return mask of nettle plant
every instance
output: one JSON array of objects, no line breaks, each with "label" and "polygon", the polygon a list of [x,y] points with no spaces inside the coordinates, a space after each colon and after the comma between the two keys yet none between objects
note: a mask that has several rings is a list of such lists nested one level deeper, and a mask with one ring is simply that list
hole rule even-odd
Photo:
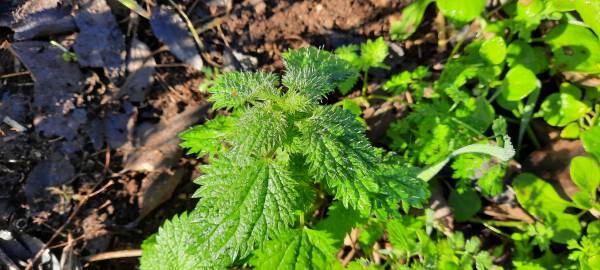
[{"label": "nettle plant", "polygon": [[327,52],[311,48],[284,53],[286,71],[281,80],[277,75],[263,72],[231,72],[219,76],[209,90],[214,109],[222,109],[230,112],[229,116],[219,116],[181,134],[182,146],[199,157],[209,156],[210,164],[201,166],[202,176],[195,181],[200,187],[193,196],[200,199],[192,212],[179,215],[166,222],[157,233],[144,241],[141,269],[209,269],[251,265],[260,269],[327,269],[339,264],[334,254],[341,246],[344,235],[352,228],[341,224],[345,220],[329,216],[336,212],[352,212],[358,217],[392,218],[399,215],[399,208],[419,207],[428,194],[426,183],[418,178],[416,169],[408,166],[392,154],[385,154],[371,145],[365,136],[363,127],[350,112],[337,106],[319,104],[323,98],[356,72],[350,65]]}]

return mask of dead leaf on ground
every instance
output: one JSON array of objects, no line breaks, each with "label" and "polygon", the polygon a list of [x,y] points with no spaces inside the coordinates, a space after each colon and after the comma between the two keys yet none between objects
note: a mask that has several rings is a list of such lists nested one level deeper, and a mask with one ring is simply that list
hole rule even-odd
[{"label": "dead leaf on ground", "polygon": [[152,76],[155,70],[156,62],[148,46],[142,42],[136,39],[133,39],[129,53],[129,57],[127,67],[129,74],[124,84],[120,88],[119,92],[116,96],[117,99],[123,96],[128,96],[130,101],[135,102],[139,102],[143,101],[146,93],[150,88],[153,78]]},{"label": "dead leaf on ground", "polygon": [[48,203],[56,200],[52,196],[47,190],[50,187],[57,187],[72,179],[75,174],[75,169],[68,158],[58,153],[53,153],[49,159],[39,162],[32,170],[27,177],[26,182],[24,187],[28,202],[33,212],[52,209],[54,203]]},{"label": "dead leaf on ground", "polygon": [[386,132],[393,121],[399,118],[397,109],[392,102],[386,102],[379,105],[370,107],[364,110],[364,118],[370,128],[368,132],[368,136],[371,140],[376,142],[381,140],[386,134]]},{"label": "dead leaf on ground", "polygon": [[46,0],[44,1],[29,1],[22,5],[15,14],[11,27],[14,32],[14,39],[19,40],[32,39],[38,37],[43,37],[55,34],[74,32],[77,28],[71,14],[72,6],[59,0]]},{"label": "dead leaf on ground", "polygon": [[162,172],[158,171],[150,173],[143,179],[141,187],[138,193],[138,202],[140,219],[143,218],[156,208],[171,198],[175,190],[188,170],[184,168],[180,168],[174,171],[166,170]]},{"label": "dead leaf on ground", "polygon": [[173,8],[161,5],[157,5],[152,10],[152,15],[150,21],[152,30],[157,38],[168,47],[170,51],[180,60],[188,64],[197,70],[201,70],[203,65],[203,61],[198,52],[195,41],[190,35],[189,30],[186,24]]},{"label": "dead leaf on ground", "polygon": [[109,111],[104,120],[104,133],[108,144],[111,148],[116,149],[127,146],[127,144],[131,142],[133,138],[133,134],[137,112],[137,107],[132,106],[128,101],[123,103],[124,112]]},{"label": "dead leaf on ground", "polygon": [[567,80],[571,81],[575,83],[590,87],[596,87],[600,86],[600,78],[598,75],[594,74],[586,74],[574,72],[563,72],[563,74]]},{"label": "dead leaf on ground", "polygon": [[525,222],[530,224],[534,222],[534,219],[525,211],[520,207],[515,205],[515,206],[508,204],[494,204],[487,206],[483,209],[484,214],[491,216],[496,220],[516,220]]},{"label": "dead leaf on ground", "polygon": [[108,77],[115,79],[118,73],[122,72],[126,49],[124,36],[121,31],[110,9],[105,0],[80,0],[79,7],[75,15],[75,22],[80,31],[75,41],[74,48],[79,64],[86,67],[103,67],[107,72]]},{"label": "dead leaf on ground", "polygon": [[128,171],[144,171],[151,172],[162,169],[172,167],[179,158],[181,154],[181,150],[178,145],[179,141],[178,134],[200,120],[206,113],[210,105],[204,103],[199,104],[191,104],[186,107],[185,110],[171,118],[167,119],[163,119],[157,124],[151,126],[140,124],[136,132],[136,148],[129,156],[125,162],[123,172]]},{"label": "dead leaf on ground", "polygon": [[39,112],[34,119],[34,126],[39,133],[43,133],[47,136],[60,136],[72,141],[77,135],[77,131],[82,124],[84,124],[87,118],[84,110],[75,107],[75,96],[82,91],[83,85],[83,76],[79,68],[76,64],[64,61],[62,57],[62,51],[52,46],[48,42],[32,41],[21,42],[13,43],[10,48],[14,55],[28,68],[34,81],[34,100],[33,105],[39,108]]}]

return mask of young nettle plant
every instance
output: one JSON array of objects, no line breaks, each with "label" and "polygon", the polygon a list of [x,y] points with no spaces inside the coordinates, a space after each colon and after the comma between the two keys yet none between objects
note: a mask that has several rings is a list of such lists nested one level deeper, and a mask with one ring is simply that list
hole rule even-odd
[{"label": "young nettle plant", "polygon": [[330,105],[319,105],[322,99],[356,72],[347,62],[339,60],[329,53],[312,48],[284,53],[286,71],[281,79],[275,74],[265,73],[231,72],[219,76],[209,90],[214,109],[223,109],[231,112],[230,116],[219,116],[182,134],[182,146],[199,157],[209,155],[210,164],[201,166],[202,176],[195,181],[201,186],[193,196],[200,199],[192,213],[184,213],[166,222],[157,233],[144,242],[140,269],[184,269],[223,268],[228,266],[250,264],[259,269],[327,269],[338,264],[334,254],[342,246],[337,246],[351,227],[330,225],[348,220],[329,220],[329,226],[317,226],[315,211],[323,211],[331,197],[338,212],[340,207],[356,214],[357,219],[375,215],[384,218],[397,213],[401,201],[403,207],[419,206],[429,194],[425,182],[417,178],[415,169],[405,165],[392,155],[385,155],[371,145],[365,136],[363,127],[349,111]]}]

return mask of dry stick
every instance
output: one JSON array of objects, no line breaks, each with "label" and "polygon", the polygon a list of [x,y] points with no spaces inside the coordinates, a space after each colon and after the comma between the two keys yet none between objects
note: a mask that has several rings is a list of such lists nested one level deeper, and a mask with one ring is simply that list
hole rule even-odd
[{"label": "dry stick", "polygon": [[201,40],[192,23],[186,13],[181,9],[179,5],[175,4],[172,0],[169,0],[169,1],[173,7],[177,10],[181,17],[183,18],[197,45],[200,50],[204,50],[204,45]]},{"label": "dry stick", "polygon": [[111,180],[102,187],[96,191],[88,195],[83,196],[81,200],[73,211],[69,216],[66,222],[56,231],[54,233],[51,237],[42,247],[36,254],[32,260],[27,264],[25,270],[32,270],[33,266],[40,258],[43,253],[48,247],[51,242],[55,240],[55,239],[66,227],[75,217],[81,208],[88,200],[90,198],[105,190],[109,187],[115,183]]},{"label": "dry stick", "polygon": [[125,258],[136,257],[140,257],[142,254],[142,250],[138,249],[134,249],[136,250],[125,250],[113,251],[105,252],[89,256],[85,258],[88,262],[92,262],[97,261],[114,259]]},{"label": "dry stick", "polygon": [[29,75],[30,73],[30,71],[21,71],[23,72],[18,72],[7,74],[0,75],[0,79],[5,79],[13,77],[21,76],[25,75]]},{"label": "dry stick", "polygon": [[353,229],[348,235],[349,238],[351,242],[351,249],[350,251],[344,259],[343,259],[342,264],[345,268],[348,265],[353,258],[356,252],[356,243],[358,239],[358,234],[360,233],[358,229]]},{"label": "dry stick", "polygon": [[445,19],[442,13],[438,11],[438,13],[435,19],[434,18],[434,23],[438,29],[438,43],[437,52],[441,53],[446,51],[447,49],[447,44],[448,40],[447,40]]}]

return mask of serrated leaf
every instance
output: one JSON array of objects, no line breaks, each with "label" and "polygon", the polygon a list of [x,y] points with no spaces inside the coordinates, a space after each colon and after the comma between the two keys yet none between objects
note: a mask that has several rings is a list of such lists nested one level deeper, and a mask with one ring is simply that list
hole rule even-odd
[{"label": "serrated leaf", "polygon": [[276,269],[291,269],[295,270],[312,269],[331,269],[336,262],[334,242],[327,233],[320,231],[312,230],[305,227],[300,229],[291,230],[281,234],[274,239],[266,242],[263,248],[256,251],[250,263],[258,269],[263,269],[267,270]]},{"label": "serrated leaf", "polygon": [[[349,63],[351,66],[359,61],[359,56],[358,54],[359,46],[354,44],[342,46],[335,50],[335,55],[339,58]],[[340,92],[344,95],[348,94],[358,80],[360,76],[357,68],[353,66],[354,70],[352,75],[343,82],[338,85]]]},{"label": "serrated leaf", "polygon": [[379,192],[387,203],[388,204],[383,206],[390,208],[389,210],[395,211],[399,202],[407,204],[404,206],[421,207],[426,202],[430,195],[427,182],[417,177],[418,171],[419,169],[391,162],[380,166],[374,177],[379,186]]},{"label": "serrated leaf", "polygon": [[356,75],[356,71],[346,62],[337,58],[329,52],[310,47],[288,52],[283,54],[286,67],[286,72],[281,82],[292,91],[297,91],[312,98],[314,102],[318,101],[348,79]]},{"label": "serrated leaf", "polygon": [[209,101],[214,102],[213,109],[236,109],[249,104],[254,104],[260,101],[278,96],[279,92],[275,86],[278,81],[277,75],[269,73],[259,72],[229,72],[218,77],[215,81],[213,86],[208,90],[211,94]]},{"label": "serrated leaf", "polygon": [[422,231],[423,222],[411,216],[402,216],[401,218],[392,220],[388,222],[386,227],[388,234],[388,238],[395,250],[401,253],[403,258],[408,258],[418,252],[418,232]]},{"label": "serrated leaf", "polygon": [[350,112],[339,107],[325,106],[316,107],[311,117],[296,124],[301,134],[299,141],[300,147],[304,150],[311,173],[330,190],[335,190],[334,195],[340,199],[345,206],[351,205],[360,208],[369,206],[369,193],[377,188],[375,183],[361,176],[367,175],[375,169],[377,159],[373,148],[369,143],[364,133],[362,126]]},{"label": "serrated leaf", "polygon": [[391,22],[390,31],[390,36],[392,40],[400,41],[406,39],[412,35],[416,31],[422,20],[427,7],[433,0],[418,0],[403,8],[402,13],[400,20],[394,21]]},{"label": "serrated leaf", "polygon": [[236,151],[236,155],[243,156],[247,155],[252,156],[261,157],[273,152],[280,146],[287,136],[289,125],[287,117],[283,112],[276,110],[269,104],[253,106],[240,116],[231,139],[233,146],[232,151]]},{"label": "serrated leaf", "polygon": [[209,165],[202,167],[204,174],[195,181],[201,186],[193,196],[200,198],[194,216],[194,220],[199,227],[197,237],[200,245],[197,251],[202,260],[213,261],[227,265],[238,259],[244,258],[265,241],[268,237],[272,237],[285,230],[295,219],[294,211],[303,210],[303,204],[312,200],[309,193],[298,183],[290,178],[290,173],[286,167],[286,160],[276,160],[256,159],[225,155],[215,160]]},{"label": "serrated leaf", "polygon": [[383,68],[390,68],[384,64],[384,60],[388,55],[388,47],[383,38],[384,37],[378,37],[375,41],[369,40],[365,43],[361,44],[360,69],[366,71],[370,68],[374,67]]},{"label": "serrated leaf", "polygon": [[505,168],[500,165],[494,165],[480,178],[477,181],[477,185],[481,188],[481,192],[485,195],[490,196],[495,196],[502,192],[503,188],[503,177],[505,173]]},{"label": "serrated leaf", "polygon": [[219,115],[213,119],[208,121],[202,125],[195,126],[179,134],[179,138],[182,140],[181,147],[187,149],[187,154],[196,154],[197,157],[201,157],[207,154],[213,155],[222,150],[223,150],[225,139],[237,122],[237,117]]},{"label": "serrated leaf", "polygon": [[[194,253],[195,247],[197,246],[196,239],[194,234],[197,227],[192,223],[190,217],[186,212],[165,222],[159,229],[157,234],[145,240],[142,246],[142,256],[140,262],[140,270],[176,270],[203,269],[207,269],[205,265],[204,268]],[[214,267],[218,268],[216,264]]]},{"label": "serrated leaf", "polygon": [[327,232],[331,237],[335,243],[335,246],[339,248],[343,242],[345,235],[349,233],[352,229],[357,227],[367,220],[361,216],[361,213],[354,209],[344,207],[339,201],[335,201],[327,210],[327,217],[319,222],[315,227],[317,230]]}]

